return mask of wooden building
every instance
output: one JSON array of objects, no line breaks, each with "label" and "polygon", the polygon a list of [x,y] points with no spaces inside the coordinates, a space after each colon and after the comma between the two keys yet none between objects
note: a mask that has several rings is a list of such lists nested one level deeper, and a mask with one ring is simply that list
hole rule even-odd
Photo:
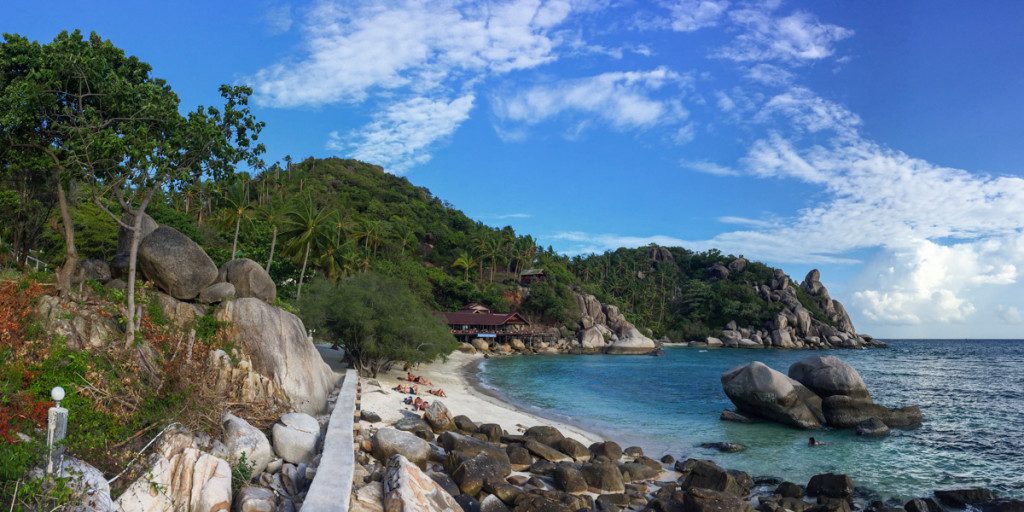
[{"label": "wooden building", "polygon": [[544,281],[547,277],[545,271],[542,269],[526,269],[521,272],[519,278],[520,285],[527,286],[536,282]]},{"label": "wooden building", "polygon": [[504,340],[514,337],[529,335],[529,322],[518,313],[495,313],[485,306],[478,303],[469,303],[457,312],[435,312],[437,316],[444,319],[457,339],[467,342],[477,338]]}]

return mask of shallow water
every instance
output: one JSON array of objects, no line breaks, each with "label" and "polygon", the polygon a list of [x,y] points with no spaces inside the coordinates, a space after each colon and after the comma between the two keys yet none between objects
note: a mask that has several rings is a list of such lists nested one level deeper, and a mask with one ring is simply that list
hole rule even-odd
[{"label": "shallow water", "polygon": [[[564,355],[493,358],[485,361],[480,370],[481,383],[524,409],[580,425],[625,444],[638,444],[651,456],[699,457],[713,459],[729,468],[740,469],[755,475],[777,476],[804,483],[814,474],[829,471],[849,473],[859,487],[879,492],[879,497],[905,499],[929,494],[933,489],[979,485],[993,488],[1008,496],[1024,497],[1024,341],[992,340],[895,340],[888,349],[829,351],[858,369],[877,402],[891,406],[919,404],[924,411],[925,425],[914,431],[896,431],[885,439],[861,439],[851,431],[825,430],[810,433],[767,423],[741,424],[719,421],[720,411],[733,406],[721,389],[720,373],[756,359],[784,373],[793,362],[817,352],[773,350],[666,348],[664,356],[580,356]],[[725,454],[695,447],[706,441],[740,442],[749,448],[743,453]],[[811,448],[806,445],[810,434],[829,445]]]}]

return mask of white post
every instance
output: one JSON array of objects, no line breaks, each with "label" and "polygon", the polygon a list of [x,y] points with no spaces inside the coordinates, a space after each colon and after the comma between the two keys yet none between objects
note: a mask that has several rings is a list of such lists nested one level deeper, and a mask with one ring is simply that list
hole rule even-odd
[{"label": "white post", "polygon": [[65,392],[62,387],[57,386],[51,392],[51,396],[55,402],[55,406],[50,408],[48,412],[48,420],[47,443],[48,450],[47,469],[48,474],[60,473],[64,449],[63,442],[67,432],[68,409],[60,407],[60,401],[65,397]]}]

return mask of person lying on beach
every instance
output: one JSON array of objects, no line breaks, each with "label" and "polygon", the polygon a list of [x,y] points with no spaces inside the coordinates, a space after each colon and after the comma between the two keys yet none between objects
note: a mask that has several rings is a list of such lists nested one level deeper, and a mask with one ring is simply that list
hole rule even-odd
[{"label": "person lying on beach", "polygon": [[820,441],[816,440],[814,437],[810,437],[808,442],[808,446],[823,446],[827,444],[827,443]]},{"label": "person lying on beach", "polygon": [[434,385],[430,381],[421,376],[416,376],[408,372],[407,371],[407,375],[406,379],[407,381],[425,385]]},{"label": "person lying on beach", "polygon": [[428,391],[429,393],[439,397],[447,397],[447,396],[443,389],[437,388],[439,389],[434,390],[430,390]]},{"label": "person lying on beach", "polygon": [[415,410],[425,411],[429,404],[427,401],[419,397],[417,397],[413,400],[412,404]]}]

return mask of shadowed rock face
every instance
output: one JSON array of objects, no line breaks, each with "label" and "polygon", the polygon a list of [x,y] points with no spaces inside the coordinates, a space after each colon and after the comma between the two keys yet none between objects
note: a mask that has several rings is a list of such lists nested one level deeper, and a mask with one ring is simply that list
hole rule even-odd
[{"label": "shadowed rock face", "polygon": [[777,371],[759,362],[753,362],[724,373],[721,378],[723,388],[726,394],[741,411],[788,425],[805,429],[819,428],[825,420],[821,410],[821,399],[798,382]]},{"label": "shadowed rock face", "polygon": [[842,395],[857,398],[871,398],[867,387],[860,375],[855,369],[835,356],[810,356],[793,364],[789,369],[788,373],[789,377],[799,382],[823,398],[835,395]]},{"label": "shadowed rock face", "polygon": [[201,247],[185,235],[170,227],[162,226],[150,233],[141,243],[138,250],[138,259],[139,267],[147,278],[152,281],[162,290],[179,300],[191,300],[196,298],[202,290],[216,281],[218,273],[217,267]]}]

